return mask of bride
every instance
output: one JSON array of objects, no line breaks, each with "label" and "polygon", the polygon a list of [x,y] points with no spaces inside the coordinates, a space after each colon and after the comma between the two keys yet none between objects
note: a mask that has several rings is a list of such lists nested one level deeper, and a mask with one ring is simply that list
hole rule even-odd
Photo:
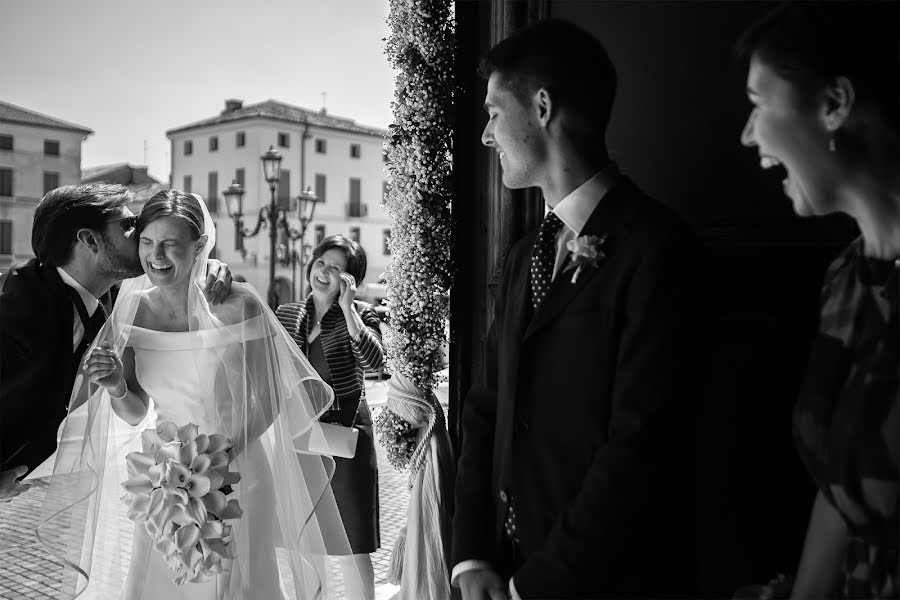
[{"label": "bride", "polygon": [[[324,543],[349,546],[330,486],[334,459],[301,452],[296,441],[334,401],[330,388],[323,383],[253,288],[236,283],[227,302],[213,307],[205,299],[197,280],[216,241],[213,221],[199,196],[168,189],[149,199],[138,220],[139,256],[145,275],[124,282],[113,313],[88,352],[73,391],[71,407],[87,397],[86,420],[67,419],[62,440],[78,440],[60,446],[37,533],[44,547],[65,566],[61,598],[120,598],[130,600],[201,600],[300,599],[333,596],[336,588],[358,582],[336,582],[328,567]],[[191,537],[186,533],[195,529],[157,520],[155,529],[147,515],[176,496],[167,486],[178,469],[169,465],[151,484],[152,459],[161,444],[176,439],[193,448],[193,454],[180,460],[208,478],[179,490],[198,533]],[[203,460],[190,460],[205,448],[220,451],[219,469],[226,476],[212,475]]]}]

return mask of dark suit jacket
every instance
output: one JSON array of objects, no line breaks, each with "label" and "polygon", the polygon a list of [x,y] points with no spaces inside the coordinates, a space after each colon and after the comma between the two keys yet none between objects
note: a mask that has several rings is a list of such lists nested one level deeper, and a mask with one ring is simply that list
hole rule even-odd
[{"label": "dark suit jacket", "polygon": [[32,470],[55,452],[58,427],[66,415],[80,356],[74,356],[72,341],[74,316],[71,289],[61,279],[55,268],[43,266],[35,259],[9,273],[0,296],[0,471],[23,464]]},{"label": "dark suit jacket", "polygon": [[463,410],[463,442],[456,487],[452,565],[471,558],[498,562],[508,499],[514,498],[521,558],[513,580],[523,598],[662,596],[692,593],[697,568],[694,552],[694,473],[691,429],[702,359],[698,351],[706,330],[702,279],[706,262],[704,250],[679,219],[624,178],[601,200],[580,235],[607,235],[600,266],[584,270],[574,285],[571,271],[558,274],[537,314],[531,315],[529,268],[536,231],[515,243],[505,263],[489,341],[486,383],[468,393]]}]

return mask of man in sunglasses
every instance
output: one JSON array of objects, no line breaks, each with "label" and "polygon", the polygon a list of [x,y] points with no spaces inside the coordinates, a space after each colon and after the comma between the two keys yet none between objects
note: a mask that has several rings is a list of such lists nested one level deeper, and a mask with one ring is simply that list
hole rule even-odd
[{"label": "man in sunglasses", "polygon": [[[36,258],[8,273],[0,296],[0,500],[14,496],[27,489],[18,479],[55,453],[58,427],[65,417],[78,366],[84,353],[105,321],[111,307],[117,284],[124,279],[144,274],[137,253],[136,218],[126,205],[134,199],[126,187],[113,184],[91,184],[58,188],[47,193],[36,209],[32,233],[32,247]],[[207,267],[206,294],[211,303],[220,303],[230,294],[232,278],[227,265],[211,259]]]}]

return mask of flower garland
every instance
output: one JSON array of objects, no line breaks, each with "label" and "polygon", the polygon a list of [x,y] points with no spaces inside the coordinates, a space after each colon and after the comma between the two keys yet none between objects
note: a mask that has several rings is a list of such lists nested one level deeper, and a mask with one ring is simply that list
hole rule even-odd
[{"label": "flower garland", "polygon": [[[401,373],[422,390],[432,390],[436,384],[441,361],[441,347],[446,339],[445,325],[449,312],[449,290],[451,283],[451,258],[452,139],[454,26],[450,0],[390,0],[389,24],[392,32],[386,41],[386,53],[396,70],[394,117],[387,145],[388,192],[383,202],[394,223],[389,244],[393,259],[386,273],[388,300],[391,308],[390,327],[384,338],[389,365],[393,373]],[[381,442],[396,451],[396,467],[403,468],[408,464],[411,451],[403,438],[407,433],[398,416],[385,408],[386,415],[382,417],[384,432],[394,431],[397,435]]]}]

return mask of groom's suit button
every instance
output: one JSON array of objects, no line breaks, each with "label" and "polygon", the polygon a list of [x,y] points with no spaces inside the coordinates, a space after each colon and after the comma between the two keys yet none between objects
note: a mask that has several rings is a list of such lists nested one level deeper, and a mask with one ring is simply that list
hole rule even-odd
[{"label": "groom's suit button", "polygon": [[499,493],[499,497],[501,502],[505,504],[508,500],[508,496],[506,491],[502,489]]}]

